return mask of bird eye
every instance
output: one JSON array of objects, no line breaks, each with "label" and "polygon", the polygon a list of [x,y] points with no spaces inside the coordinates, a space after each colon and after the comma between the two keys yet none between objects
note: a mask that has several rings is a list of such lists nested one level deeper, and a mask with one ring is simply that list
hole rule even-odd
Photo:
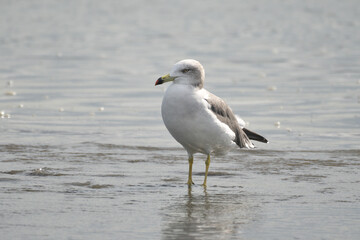
[{"label": "bird eye", "polygon": [[185,73],[186,73],[190,71],[190,69],[184,69],[180,72]]}]

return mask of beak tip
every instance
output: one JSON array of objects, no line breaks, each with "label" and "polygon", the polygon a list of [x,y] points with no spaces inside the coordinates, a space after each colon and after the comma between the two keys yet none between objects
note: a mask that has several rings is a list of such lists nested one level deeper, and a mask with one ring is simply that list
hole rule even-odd
[{"label": "beak tip", "polygon": [[158,79],[157,80],[155,83],[155,86],[158,85],[162,84],[164,82],[162,78],[161,77]]}]

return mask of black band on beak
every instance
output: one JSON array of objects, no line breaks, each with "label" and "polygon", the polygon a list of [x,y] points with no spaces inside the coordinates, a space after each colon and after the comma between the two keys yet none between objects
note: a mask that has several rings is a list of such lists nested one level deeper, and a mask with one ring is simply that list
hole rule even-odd
[{"label": "black band on beak", "polygon": [[161,76],[155,83],[155,87],[157,85],[163,84],[164,82],[164,81]]}]

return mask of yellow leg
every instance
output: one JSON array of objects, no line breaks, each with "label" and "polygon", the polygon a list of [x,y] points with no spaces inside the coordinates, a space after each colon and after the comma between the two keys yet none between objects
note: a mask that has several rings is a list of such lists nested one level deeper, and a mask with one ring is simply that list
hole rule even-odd
[{"label": "yellow leg", "polygon": [[205,176],[203,186],[206,187],[207,179],[208,171],[210,164],[210,153],[207,157],[206,162],[205,160],[206,167]]},{"label": "yellow leg", "polygon": [[189,162],[189,168],[188,183],[187,181],[188,186],[192,186],[190,185],[194,184],[192,180],[192,170],[193,160],[193,156],[191,156],[191,158],[190,156],[188,160]]}]

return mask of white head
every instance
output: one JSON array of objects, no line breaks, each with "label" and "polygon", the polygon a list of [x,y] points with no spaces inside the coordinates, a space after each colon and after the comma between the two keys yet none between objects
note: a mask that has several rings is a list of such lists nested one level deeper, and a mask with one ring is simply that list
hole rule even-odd
[{"label": "white head", "polygon": [[204,84],[205,74],[204,68],[203,67],[198,61],[191,59],[186,59],[178,62],[173,66],[171,73],[162,77],[158,79],[155,85],[157,85],[161,84],[165,82],[172,81],[176,84],[180,84],[191,85],[200,88],[202,88]]}]

